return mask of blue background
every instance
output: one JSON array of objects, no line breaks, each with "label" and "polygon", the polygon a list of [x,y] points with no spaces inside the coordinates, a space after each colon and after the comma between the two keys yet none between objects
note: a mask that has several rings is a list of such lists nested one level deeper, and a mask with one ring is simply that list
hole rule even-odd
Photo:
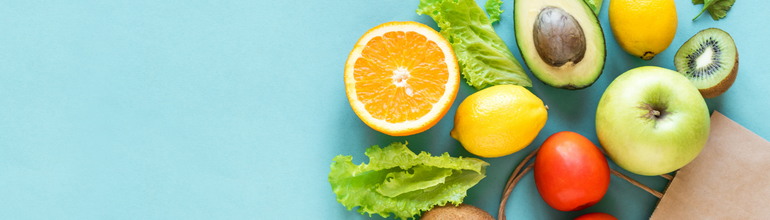
[{"label": "blue background", "polygon": [[[457,105],[476,90],[463,83],[452,108],[437,125],[425,132],[407,137],[391,137],[368,128],[351,110],[344,91],[343,66],[356,40],[370,28],[388,21],[417,21],[437,28],[430,17],[416,15],[417,0],[325,1],[49,1],[0,1],[0,219],[369,219],[338,204],[327,180],[331,159],[337,155],[353,155],[355,163],[364,162],[363,150],[372,145],[384,146],[395,141],[408,141],[411,150],[474,157],[449,135]],[[707,100],[710,110],[718,110],[766,139],[770,138],[767,65],[768,5],[765,1],[738,1],[724,20],[713,21],[707,13],[695,21],[690,20],[702,9],[687,0],[676,1],[679,23],[676,36],[670,47],[651,61],[643,61],[622,51],[614,40],[608,21],[609,0],[605,0],[599,18],[606,38],[607,58],[604,73],[592,87],[577,91],[558,90],[545,85],[528,73],[534,84],[533,90],[550,108],[548,122],[530,147],[506,157],[489,159],[488,177],[470,190],[464,202],[483,208],[496,216],[503,187],[515,165],[552,133],[565,130],[576,131],[597,143],[594,122],[596,106],[605,88],[618,75],[637,66],[652,65],[673,69],[673,55],[684,42],[701,29],[718,27],[732,34],[740,53],[740,70],[734,86],[722,96]],[[561,212],[548,207],[537,194],[531,172],[517,185],[507,205],[509,219],[570,219],[586,212],[603,211],[622,219],[648,219],[657,198],[614,176],[605,198],[597,205],[580,212]],[[522,61],[514,39],[511,0],[502,5],[505,12],[495,29],[518,59]],[[649,186],[662,191],[667,181],[660,177],[644,177],[623,172]]]}]

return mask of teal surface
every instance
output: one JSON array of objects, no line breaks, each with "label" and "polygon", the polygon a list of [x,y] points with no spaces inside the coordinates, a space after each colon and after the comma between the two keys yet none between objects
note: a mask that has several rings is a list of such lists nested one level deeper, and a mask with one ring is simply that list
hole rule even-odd
[{"label": "teal surface", "polygon": [[[31,1],[0,1],[0,161],[0,219],[370,219],[338,204],[327,180],[332,158],[337,155],[353,155],[355,163],[364,162],[363,150],[372,145],[384,146],[395,141],[408,141],[411,150],[474,157],[449,135],[457,105],[476,90],[463,83],[451,110],[431,130],[409,137],[391,137],[368,128],[352,111],[346,97],[343,80],[343,65],[356,40],[370,28],[388,21],[416,21],[438,28],[429,17],[416,15],[417,0],[335,1]],[[564,130],[575,131],[597,143],[594,122],[596,106],[604,90],[615,77],[629,69],[646,64],[673,69],[673,55],[684,42],[701,29],[718,26],[734,36],[740,55],[740,70],[734,86],[722,96],[707,101],[710,110],[717,110],[763,137],[770,140],[767,56],[770,24],[765,1],[738,1],[724,20],[714,21],[706,14],[691,22],[701,8],[685,0],[676,1],[679,23],[676,36],[670,47],[651,61],[643,61],[622,51],[614,40],[608,21],[609,0],[605,0],[599,18],[606,37],[608,55],[604,73],[592,87],[577,91],[558,90],[544,85],[528,73],[534,84],[533,91],[550,107],[548,122],[530,147],[506,157],[489,159],[488,177],[470,190],[464,202],[483,208],[496,216],[504,184],[515,165],[553,133]],[[530,172],[513,191],[507,206],[508,219],[570,219],[584,213],[602,211],[623,219],[648,219],[655,205],[657,198],[614,176],[608,192],[599,204],[580,212],[561,212],[548,207],[538,195]],[[522,61],[515,43],[512,25],[512,0],[506,0],[501,22],[494,27],[518,59]],[[662,177],[644,177],[623,172],[656,190],[662,190],[667,182]]]}]

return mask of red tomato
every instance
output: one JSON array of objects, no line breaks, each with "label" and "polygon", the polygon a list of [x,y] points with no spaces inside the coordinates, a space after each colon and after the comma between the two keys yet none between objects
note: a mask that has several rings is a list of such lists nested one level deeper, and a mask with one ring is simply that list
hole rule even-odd
[{"label": "red tomato", "polygon": [[611,215],[605,213],[601,213],[597,212],[595,213],[591,213],[580,216],[574,219],[575,220],[618,220],[618,219]]},{"label": "red tomato", "polygon": [[598,203],[606,193],[610,180],[610,173],[608,163],[601,151],[589,140],[581,135],[573,132],[563,131],[554,134],[544,141],[537,154],[534,166],[535,183],[539,193],[545,202],[555,209],[563,211],[576,211],[584,209]]}]

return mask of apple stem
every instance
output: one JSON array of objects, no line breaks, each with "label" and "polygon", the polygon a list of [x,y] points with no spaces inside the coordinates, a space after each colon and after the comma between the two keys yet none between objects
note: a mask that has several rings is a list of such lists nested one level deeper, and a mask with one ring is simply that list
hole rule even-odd
[{"label": "apple stem", "polygon": [[549,109],[548,105],[546,105],[544,106],[546,110],[550,110]]},{"label": "apple stem", "polygon": [[655,117],[659,117],[661,115],[660,111],[656,110],[655,111],[653,108],[652,113]]}]

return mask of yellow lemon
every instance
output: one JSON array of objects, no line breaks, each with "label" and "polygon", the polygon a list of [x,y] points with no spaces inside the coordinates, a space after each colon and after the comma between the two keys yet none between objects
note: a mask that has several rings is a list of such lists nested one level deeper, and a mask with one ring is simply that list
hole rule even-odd
[{"label": "yellow lemon", "polygon": [[455,139],[461,142],[464,148],[475,155],[482,157],[499,157],[511,154],[524,148],[531,143],[545,124],[547,119],[547,109],[539,98],[523,87],[515,85],[497,85],[477,92],[466,98],[459,106],[455,115],[454,127],[450,134]]},{"label": "yellow lemon", "polygon": [[624,50],[630,54],[641,58],[645,60],[649,60],[666,49],[671,43],[675,35],[677,27],[677,15],[674,0],[611,0],[609,6],[609,19],[611,28],[617,42]]}]

